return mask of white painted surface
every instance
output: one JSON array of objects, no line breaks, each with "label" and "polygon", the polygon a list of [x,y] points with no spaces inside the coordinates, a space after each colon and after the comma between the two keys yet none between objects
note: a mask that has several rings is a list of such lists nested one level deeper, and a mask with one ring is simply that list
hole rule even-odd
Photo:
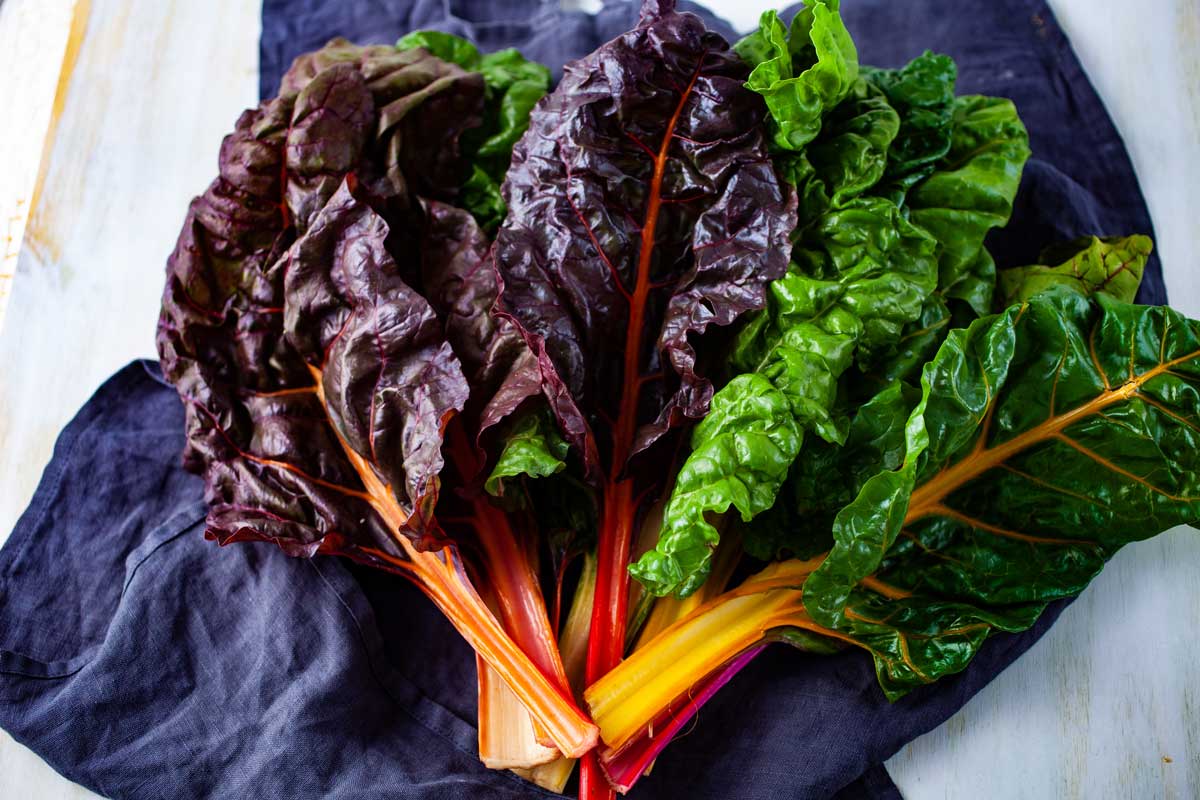
[{"label": "white painted surface", "polygon": [[[15,285],[0,338],[0,542],[32,495],[58,431],[107,375],[134,357],[151,356],[163,263],[173,244],[187,201],[215,175],[216,146],[241,109],[255,102],[259,7],[255,0],[178,4],[147,0],[92,0],[87,30],[53,137],[40,201],[17,260]],[[1121,553],[1041,642],[945,725],[902,750],[888,765],[908,800],[927,798],[1192,798],[1200,796],[1200,596],[1195,577],[1200,561],[1200,536],[1182,528]],[[1200,317],[1200,230],[1194,222],[1200,196],[1200,0],[1050,0],[1128,143],[1153,215],[1174,306]],[[0,15],[0,221],[29,196],[53,95],[73,0],[2,0]],[[85,798],[93,795],[58,776],[30,752],[0,733],[0,798]],[[743,28],[753,24],[759,8],[745,0],[713,0],[708,5]]]}]

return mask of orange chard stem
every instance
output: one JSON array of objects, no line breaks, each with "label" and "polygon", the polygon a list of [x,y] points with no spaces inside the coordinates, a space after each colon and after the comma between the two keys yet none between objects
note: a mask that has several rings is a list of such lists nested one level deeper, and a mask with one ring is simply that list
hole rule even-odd
[{"label": "orange chard stem", "polygon": [[[371,505],[386,523],[408,560],[396,559],[417,581],[421,588],[478,654],[490,665],[544,729],[556,748],[565,755],[578,757],[596,746],[598,729],[576,705],[569,693],[548,678],[507,634],[470,583],[460,556],[452,545],[436,552],[418,550],[412,541],[401,532],[407,518],[390,487],[384,484],[371,465],[338,435],[344,450],[360,478]],[[317,386],[317,396],[325,405],[321,371],[309,367]]]}]

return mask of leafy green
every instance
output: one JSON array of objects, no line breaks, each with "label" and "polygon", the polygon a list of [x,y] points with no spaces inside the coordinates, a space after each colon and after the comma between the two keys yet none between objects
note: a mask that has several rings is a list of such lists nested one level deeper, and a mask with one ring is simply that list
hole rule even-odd
[{"label": "leafy green", "polygon": [[441,59],[482,75],[486,87],[483,124],[464,135],[462,144],[463,154],[472,166],[471,174],[461,188],[460,204],[471,212],[485,231],[492,234],[504,218],[506,209],[500,190],[511,160],[512,148],[526,131],[533,108],[550,89],[550,72],[545,66],[525,59],[517,50],[510,48],[482,55],[473,44],[455,35],[430,30],[409,32],[396,43],[399,50],[421,47]]},{"label": "leafy green", "polygon": [[998,277],[998,287],[1002,304],[1006,305],[1027,300],[1035,294],[1054,286],[1065,285],[1089,296],[1101,290],[1122,301],[1132,302],[1137,292],[1146,262],[1154,246],[1149,237],[1135,235],[1120,238],[1106,238],[1090,237],[1046,250],[1038,260],[1044,264],[1003,270]]},{"label": "leafy green", "polygon": [[[693,452],[679,471],[657,545],[630,567],[630,572],[652,592],[661,596],[674,591],[683,597],[699,588],[708,576],[712,554],[719,539],[719,530],[704,517],[707,510],[725,511],[733,504],[747,520],[770,507],[775,501],[775,493],[800,448],[802,433],[787,397],[762,374],[742,374],[714,396],[710,411],[693,433]],[[796,361],[808,361],[818,375],[820,354],[795,352]]]},{"label": "leafy green", "polygon": [[1058,287],[952,334],[922,373],[922,398],[906,421],[904,463],[896,470],[886,457],[833,522],[834,548],[805,584],[804,603],[812,619],[872,651],[881,683],[890,698],[963,668],[992,630],[1016,631],[1029,627],[1049,601],[1078,594],[1119,547],[1200,516],[1200,325],[1167,308],[1133,306],[1099,293],[1093,302],[1067,287]]},{"label": "leafy green", "polygon": [[539,478],[557,474],[565,469],[569,446],[558,430],[548,410],[543,408],[540,413],[527,413],[517,418],[504,437],[504,443],[499,456],[484,485],[485,490],[493,496],[505,495],[507,481],[523,476]]},{"label": "leafy green", "polygon": [[876,190],[900,205],[909,188],[932,173],[937,162],[949,152],[952,143],[954,108],[954,93],[957,71],[955,63],[948,56],[926,52],[899,70],[864,69],[864,78],[882,92],[899,115],[901,122],[899,134],[889,149],[885,185]]},{"label": "leafy green", "polygon": [[968,96],[955,98],[951,147],[932,173],[909,191],[905,201],[912,221],[932,234],[940,244],[938,290],[946,297],[965,301],[978,314],[990,313],[995,282],[995,264],[983,243],[988,230],[1007,224],[1025,161],[1029,156],[1028,135],[1011,101],[1001,98]]},{"label": "leafy green", "polygon": [[[806,150],[805,155],[812,167],[812,178],[820,182],[811,191],[819,191],[822,199],[820,210],[840,207],[853,198],[863,194],[880,180],[888,165],[889,149],[900,130],[900,117],[880,91],[863,79],[855,83],[850,95],[826,117],[820,134]],[[805,218],[810,220],[819,208],[810,201],[804,204]]]},{"label": "leafy green", "polygon": [[798,151],[814,139],[820,130],[823,115],[843,100],[851,90],[858,75],[858,61],[855,46],[838,13],[839,0],[817,0],[796,15],[789,29],[785,29],[775,11],[764,12],[760,19],[760,27],[734,45],[736,53],[753,68],[746,85],[752,90],[762,95],[770,113],[769,121],[774,146],[783,150]]},{"label": "leafy green", "polygon": [[936,243],[883,198],[860,198],[818,220],[794,251],[797,258],[787,275],[771,284],[767,309],[746,325],[734,345],[731,362],[742,373],[715,394],[709,415],[692,433],[692,453],[681,470],[666,510],[658,544],[630,569],[653,593],[686,595],[702,585],[719,534],[709,517],[735,507],[746,522],[771,506],[792,462],[799,456],[805,430],[837,444],[845,440],[847,421],[834,411],[841,377],[851,365],[856,351],[883,345],[898,336],[904,324],[917,317],[936,280]]},{"label": "leafy green", "polygon": [[858,408],[850,422],[848,434],[843,445],[816,439],[808,443],[803,457],[795,461],[773,507],[742,529],[744,549],[752,556],[765,561],[791,557],[806,559],[827,551],[832,547],[832,524],[837,512],[852,501],[865,481],[881,469],[898,469],[903,462],[905,453],[905,422],[920,396],[918,390],[901,381],[894,381]]},{"label": "leafy green", "polygon": [[[982,242],[988,230],[1007,221],[1028,150],[1026,133],[1010,101],[983,97],[954,98],[956,68],[951,58],[927,52],[899,70],[860,68],[835,2],[820,2],[801,13],[787,32],[772,11],[763,15],[759,29],[736,45],[737,52],[754,67],[747,85],[764,96],[773,133],[773,156],[780,173],[797,187],[799,218],[788,274],[770,284],[767,309],[749,316],[728,352],[732,380],[715,395],[712,414],[718,421],[696,427],[691,442],[693,452],[680,473],[666,510],[658,544],[630,569],[653,593],[686,595],[703,583],[719,533],[714,518],[735,508],[745,523],[770,507],[802,449],[806,431],[835,446],[845,443],[849,416],[844,399],[865,400],[894,380],[909,377],[934,353],[962,306],[983,314],[990,307],[996,269]],[[750,536],[751,547],[761,554],[773,550],[768,537]]]}]

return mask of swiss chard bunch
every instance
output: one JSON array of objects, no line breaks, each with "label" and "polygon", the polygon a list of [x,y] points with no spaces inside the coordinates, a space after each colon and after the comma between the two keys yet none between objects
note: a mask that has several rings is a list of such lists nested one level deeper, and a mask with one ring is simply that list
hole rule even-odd
[{"label": "swiss chard bunch", "polygon": [[187,465],[205,475],[211,539],[272,541],[290,555],[339,554],[413,579],[477,650],[481,759],[559,791],[581,756],[580,797],[601,798],[629,788],[700,706],[773,640],[821,652],[856,646],[871,656],[889,698],[963,669],[991,633],[1027,629],[1050,601],[1079,593],[1119,547],[1199,515],[1200,325],[1166,309],[1131,305],[1151,243],[1143,237],[1088,239],[1048,249],[1037,264],[998,273],[983,240],[1009,218],[1029,146],[1011,101],[955,94],[955,63],[928,52],[898,70],[863,67],[834,0],[813,0],[787,27],[770,11],[753,34],[731,46],[669,0],[645,0],[637,27],[566,67],[560,86],[514,51],[484,54],[460,38],[422,30],[392,47],[357,47],[339,40],[293,64],[276,98],[245,114],[222,146],[219,177],[192,205],[169,268],[157,340],[162,363],[187,405]]}]

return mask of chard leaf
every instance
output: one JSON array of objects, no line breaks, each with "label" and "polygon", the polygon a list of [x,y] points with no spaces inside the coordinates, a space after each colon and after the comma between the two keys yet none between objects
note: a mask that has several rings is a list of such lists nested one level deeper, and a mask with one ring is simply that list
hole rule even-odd
[{"label": "chard leaf", "polygon": [[1027,300],[1037,293],[1059,285],[1069,286],[1087,296],[1103,291],[1119,300],[1132,302],[1137,292],[1146,262],[1154,246],[1149,237],[1135,235],[1121,238],[1106,238],[1090,237],[1044,251],[1039,260],[1044,264],[1003,270],[998,275],[998,288],[1002,304],[1006,305]]},{"label": "chard leaf", "polygon": [[928,176],[934,169],[937,162],[947,155],[952,145],[954,91],[957,73],[956,65],[950,57],[927,51],[899,70],[864,69],[864,78],[881,91],[899,115],[900,125],[898,133],[888,152],[888,165],[884,186],[876,191],[900,204],[911,186]]},{"label": "chard leaf", "polygon": [[[746,522],[770,507],[800,449],[806,430],[836,444],[845,441],[847,421],[835,412],[840,380],[858,354],[890,344],[921,310],[937,279],[936,243],[925,232],[908,222],[897,207],[882,198],[869,197],[851,200],[845,208],[827,213],[806,231],[796,249],[797,261],[785,276],[771,284],[768,307],[741,331],[732,351],[732,366],[743,373],[715,394],[712,413],[692,434],[692,453],[681,470],[668,504],[658,545],[631,567],[631,573],[657,594],[687,594],[699,587],[707,576],[712,549],[720,535],[710,519],[734,506]],[[730,420],[710,423],[720,409],[735,410]],[[773,439],[768,446],[748,437],[751,433]]]},{"label": "chard leaf", "polygon": [[[851,199],[863,194],[880,180],[888,166],[889,150],[900,129],[900,117],[882,93],[864,80],[858,80],[850,95],[824,119],[821,133],[805,151],[805,157],[813,165],[813,177],[821,182],[821,192],[830,207],[842,207]],[[810,214],[816,209],[810,201],[803,209]],[[805,195],[814,190],[807,189]]]},{"label": "chard leaf", "polygon": [[631,459],[672,428],[705,415],[712,392],[711,382],[698,372],[692,339],[713,325],[724,326],[765,302],[765,282],[784,273],[794,212],[768,158],[761,131],[759,98],[743,87],[745,68],[724,42],[692,15],[675,13],[671,2],[646,2],[639,26],[565,68],[562,84],[533,111],[529,130],[517,145],[504,190],[510,213],[497,235],[494,259],[503,284],[499,308],[518,325],[541,367],[544,392],[567,439],[579,454],[590,481],[619,480]]},{"label": "chard leaf", "polygon": [[441,31],[423,30],[409,33],[396,42],[399,50],[422,48],[441,59],[482,75],[486,90],[482,125],[463,138],[463,155],[473,168],[462,186],[459,202],[475,216],[484,231],[493,232],[504,218],[506,210],[500,189],[511,160],[512,148],[527,129],[532,108],[549,92],[551,76],[547,67],[524,58],[517,50],[510,48],[482,55],[470,41]]},{"label": "chard leaf", "polygon": [[922,366],[933,357],[949,332],[954,327],[951,310],[947,305],[945,297],[935,291],[925,299],[919,317],[905,326],[893,346],[876,352],[872,363],[867,365],[866,384],[876,387],[894,380],[904,380],[917,384]]},{"label": "chard leaf", "polygon": [[804,603],[812,619],[872,651],[883,690],[894,699],[917,686],[963,669],[992,630],[1017,631],[1030,626],[1049,601],[1078,594],[1121,546],[1200,517],[1200,325],[1169,309],[1125,304],[1101,292],[1091,301],[1067,287],[1059,287],[952,333],[922,375],[922,398],[906,422],[904,463],[896,470],[885,462],[835,518],[833,550],[805,584]]},{"label": "chard leaf", "polygon": [[919,398],[919,391],[901,381],[894,381],[858,407],[851,420],[845,442],[841,444],[815,439],[806,445],[803,457],[795,460],[774,506],[742,529],[744,548],[748,554],[765,561],[793,558],[807,559],[828,551],[833,545],[831,531],[835,514],[854,499],[864,482],[881,469],[899,469],[905,457],[905,422]]},{"label": "chard leaf", "polygon": [[940,245],[938,290],[946,297],[965,301],[978,314],[987,314],[991,309],[996,276],[994,262],[983,243],[988,230],[1008,223],[1024,164],[1029,155],[1028,136],[1011,100],[967,95],[953,102],[953,124],[950,149],[930,175],[909,190],[905,200],[913,222],[933,235]]},{"label": "chard leaf", "polygon": [[[390,497],[406,516],[406,532],[424,547],[440,540],[428,519],[439,489],[441,426],[467,402],[466,381],[436,314],[391,256],[388,245],[418,240],[415,188],[450,194],[460,167],[457,146],[462,130],[479,121],[484,88],[479,78],[419,51],[400,53],[389,47],[359,48],[337,39],[324,49],[299,58],[283,80],[280,96],[243,115],[221,149],[220,176],[193,204],[169,266],[157,341],[163,368],[186,402],[188,439],[185,463],[205,476],[210,509],[207,534],[223,543],[252,537],[275,542],[293,556],[335,551],[388,569],[400,553],[389,526],[375,512],[343,443],[391,487]],[[404,135],[420,116],[421,138]],[[376,203],[389,209],[388,222],[373,208]]]},{"label": "chard leaf", "polygon": [[674,592],[683,597],[698,589],[707,577],[720,532],[703,517],[707,509],[727,510],[733,504],[747,520],[771,507],[775,500],[775,488],[781,484],[801,445],[802,429],[793,412],[788,398],[764,375],[749,373],[738,376],[714,396],[711,410],[696,428],[693,437],[693,451],[678,474],[656,548],[647,552],[630,567],[630,573],[658,596]]},{"label": "chard leaf", "polygon": [[815,0],[794,17],[790,29],[785,29],[774,10],[763,12],[758,29],[737,43],[735,49],[740,57],[753,67],[746,86],[762,96],[767,105],[773,146],[786,151],[800,151],[817,136],[825,113],[839,104],[851,92],[858,74],[858,61],[855,46],[840,17],[838,0]]},{"label": "chard leaf", "polygon": [[506,481],[523,476],[537,478],[550,476],[561,472],[565,469],[569,445],[562,437],[548,412],[523,415],[517,419],[505,436],[502,450],[485,483],[485,490],[494,497],[504,495]]},{"label": "chard leaf", "polygon": [[[421,280],[427,297],[443,321],[446,336],[460,359],[472,391],[464,416],[468,431],[478,441],[489,429],[515,412],[540,392],[540,379],[536,362],[520,334],[511,322],[495,315],[492,311],[499,293],[496,275],[489,260],[490,244],[472,215],[465,210],[427,199],[424,203],[426,218],[421,244]],[[482,476],[464,475],[467,480]]]},{"label": "chard leaf", "polygon": [[445,32],[434,30],[418,30],[409,32],[396,42],[396,50],[403,51],[415,48],[421,48],[445,62],[457,65],[468,71],[477,71],[481,56],[477,47],[468,40]]}]

